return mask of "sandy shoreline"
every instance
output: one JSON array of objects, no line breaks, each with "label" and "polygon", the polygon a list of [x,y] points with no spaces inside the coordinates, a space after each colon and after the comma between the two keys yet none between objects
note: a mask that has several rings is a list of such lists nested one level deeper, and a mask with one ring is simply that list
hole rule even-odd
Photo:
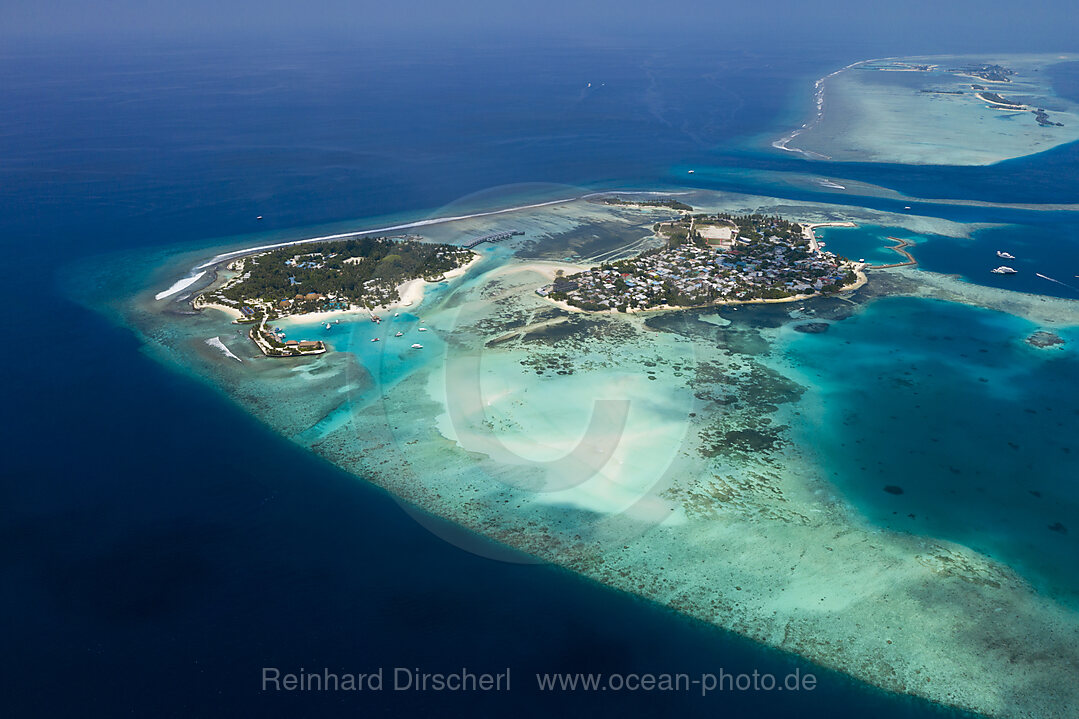
[{"label": "sandy shoreline", "polygon": [[191,303],[194,310],[213,309],[224,313],[234,320],[241,319],[243,316],[242,312],[236,308],[218,303],[206,302],[199,303],[198,301]]},{"label": "sandy shoreline", "polygon": [[[775,304],[809,300],[824,295],[813,293],[781,298],[749,300],[721,300],[701,305],[683,306],[664,305],[653,307],[627,309],[624,313],[614,309],[591,311],[576,307],[565,301],[557,300],[544,296],[544,300],[568,312],[575,312],[595,314],[636,314],[652,312],[672,311],[752,304]],[[594,265],[578,265],[570,263],[533,261],[519,266],[513,269],[534,271],[552,281],[555,279],[557,270],[561,269],[567,274],[592,269]],[[853,221],[829,221],[809,224],[802,222],[804,237],[810,241],[811,251],[820,252],[813,230],[819,227],[858,227]],[[837,294],[858,289],[868,283],[868,278],[864,271],[865,263],[851,263],[855,272],[856,280],[853,284],[844,286]]]},{"label": "sandy shoreline", "polygon": [[811,252],[820,252],[819,240],[816,237],[814,230],[819,227],[841,227],[852,228],[857,227],[856,223],[849,221],[835,221],[831,222],[823,222],[819,223],[803,224],[803,237],[809,241]]},{"label": "sandy shoreline", "polygon": [[[397,288],[399,301],[369,308],[352,304],[347,309],[329,310],[288,315],[278,318],[284,320],[316,321],[321,322],[359,315],[368,316],[379,313],[419,306],[423,301],[427,285],[455,279],[462,276],[482,259],[482,255],[475,253],[472,260],[444,274],[441,279],[430,282],[421,278],[415,278],[401,283]],[[225,309],[219,305],[212,305],[216,308]],[[212,306],[207,303],[204,307]]]}]

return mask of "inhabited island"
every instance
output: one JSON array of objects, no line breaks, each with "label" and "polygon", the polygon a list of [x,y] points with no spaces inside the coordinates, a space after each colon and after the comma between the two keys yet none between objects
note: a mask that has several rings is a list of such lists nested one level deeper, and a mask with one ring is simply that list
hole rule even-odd
[{"label": "inhabited island", "polygon": [[741,302],[761,302],[790,300],[839,291],[860,282],[856,264],[820,248],[813,235],[812,228],[777,217],[758,214],[737,216],[723,213],[715,215],[698,214],[656,224],[653,231],[665,240],[665,246],[568,276],[560,276],[551,284],[537,289],[538,294],[586,311],[632,311]]},{"label": "inhabited island", "polygon": [[964,74],[978,78],[988,82],[1005,83],[1011,82],[1011,76],[1016,74],[1015,70],[998,64],[977,64],[975,65],[970,65],[951,71],[960,74]]},{"label": "inhabited island", "polygon": [[691,212],[694,208],[688,204],[672,199],[648,200],[625,199],[618,197],[607,197],[603,199],[604,204],[614,206],[624,206],[648,209],[671,209],[683,212]]},{"label": "inhabited island", "polygon": [[214,307],[237,315],[236,323],[252,323],[251,338],[266,356],[284,357],[320,354],[327,350],[324,341],[285,340],[283,333],[267,325],[268,321],[316,312],[367,310],[373,314],[376,309],[401,301],[401,286],[412,281],[440,281],[448,273],[465,265],[476,256],[471,250],[452,245],[421,242],[414,238],[365,237],[336,241],[294,245],[233,260],[225,268],[231,275],[222,284],[199,295],[191,305],[196,309]]}]

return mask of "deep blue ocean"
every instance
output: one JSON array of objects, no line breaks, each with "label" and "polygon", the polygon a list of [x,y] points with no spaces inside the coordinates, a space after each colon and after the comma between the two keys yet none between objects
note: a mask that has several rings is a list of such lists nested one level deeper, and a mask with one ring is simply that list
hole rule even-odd
[{"label": "deep blue ocean", "polygon": [[[204,243],[209,238],[411,212],[430,213],[456,201],[493,205],[530,187],[552,196],[581,187],[677,187],[687,164],[832,174],[880,184],[912,195],[1018,202],[1079,202],[1079,148],[1073,146],[991,168],[828,167],[776,156],[758,147],[753,138],[798,122],[814,78],[879,51],[791,39],[767,50],[726,44],[689,53],[639,42],[562,46],[498,41],[457,46],[368,40],[354,43],[23,47],[0,52],[0,235],[3,239],[8,352],[3,353],[4,457],[0,497],[0,609],[4,617],[0,712],[4,716],[349,716],[429,712],[538,715],[621,711],[718,716],[919,717],[948,713],[922,702],[885,694],[553,568],[491,561],[449,546],[409,519],[388,496],[273,434],[217,392],[144,356],[134,334],[78,304],[60,278],[89,257],[139,248]],[[269,696],[258,691],[261,668],[414,666],[437,672],[466,667],[514,672],[514,692],[500,695],[393,694]],[[530,675],[555,670],[785,673],[797,667],[820,675],[819,688],[807,694],[538,693]],[[945,218],[1024,224],[1028,262],[1079,263],[1079,243],[1063,215],[918,205]],[[925,264],[973,278],[980,265],[928,241]],[[851,198],[851,203],[896,210],[896,201]],[[754,183],[727,189],[767,194],[769,187]],[[1071,74],[1060,91],[1079,92]],[[1067,296],[1067,288],[1026,287]],[[836,199],[807,191],[802,199]]]}]

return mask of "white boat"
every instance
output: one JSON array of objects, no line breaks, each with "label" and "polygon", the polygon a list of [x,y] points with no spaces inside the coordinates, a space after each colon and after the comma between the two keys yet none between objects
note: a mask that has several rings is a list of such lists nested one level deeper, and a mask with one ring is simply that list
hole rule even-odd
[{"label": "white boat", "polygon": [[423,347],[421,344],[415,343],[411,345],[411,348],[416,349],[422,349]]},{"label": "white boat", "polygon": [[1015,257],[1007,252],[997,250],[996,254],[999,258],[1008,259],[1015,259]]},{"label": "white boat", "polygon": [[911,206],[905,206],[904,209],[906,210],[910,210],[911,208]]},{"label": "white boat", "polygon": [[427,331],[427,329],[423,327],[419,327],[418,330],[418,331],[422,332]]},{"label": "white boat", "polygon": [[1017,270],[1007,266],[1000,266],[990,271],[995,274],[1016,274]]},{"label": "white boat", "polygon": [[398,312],[393,316],[397,317],[401,314]]},{"label": "white boat", "polygon": [[325,329],[327,330],[331,329],[331,324],[327,322],[325,325]]},{"label": "white boat", "polygon": [[401,332],[397,332],[395,335],[395,337],[400,337],[404,334]]},{"label": "white boat", "polygon": [[691,169],[690,171],[689,169],[687,174],[694,174],[695,172],[695,171]]}]

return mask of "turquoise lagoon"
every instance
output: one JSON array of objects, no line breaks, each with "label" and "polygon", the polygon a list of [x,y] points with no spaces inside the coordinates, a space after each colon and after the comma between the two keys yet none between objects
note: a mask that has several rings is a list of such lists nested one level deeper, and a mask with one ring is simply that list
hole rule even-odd
[{"label": "turquoise lagoon", "polygon": [[[491,248],[464,278],[428,285],[422,304],[381,313],[382,324],[351,314],[326,324],[301,318],[279,322],[292,338],[325,338],[335,351],[301,363],[264,358],[216,312],[185,320],[163,315],[142,318],[155,342],[199,349],[185,364],[211,378],[281,433],[395,494],[420,522],[429,511],[524,552],[875,684],[989,714],[1077,701],[1069,689],[1049,683],[1079,632],[1073,608],[1079,588],[1068,574],[1079,516],[1070,439],[1079,424],[1074,376],[1079,312],[1073,302],[981,287],[920,270],[874,273],[866,287],[843,299],[627,316],[565,313],[533,292],[569,260],[633,252],[661,212],[642,213],[578,202],[422,227],[431,241],[456,241],[507,226],[523,229],[525,237]],[[803,220],[856,219],[858,230],[824,230],[868,255],[883,234],[917,238],[926,245],[963,245],[982,228],[947,221],[765,198],[697,192],[690,201],[701,208],[777,212]],[[1023,340],[1036,329],[1054,329],[1068,340],[1064,348],[1034,349]],[[1013,619],[987,630],[955,635],[953,629],[1000,611]],[[1013,653],[998,649],[1001,630],[1030,652],[1016,666]],[[204,343],[217,335],[243,362],[237,362]],[[1008,687],[1002,695],[984,691],[986,675]]]},{"label": "turquoise lagoon", "polygon": [[[870,60],[855,64],[819,80],[817,102],[805,126],[785,136],[777,146],[820,160],[885,162],[918,165],[984,165],[1041,152],[1079,139],[1079,104],[1055,92],[1051,84],[1052,67],[1075,59],[1070,55],[1020,56],[943,56]],[[1063,126],[1041,127],[1030,111],[1003,110],[978,99],[971,85],[978,85],[1028,107],[1048,109],[1052,121]],[[1007,83],[988,82],[961,72],[965,66],[999,63],[1016,71]]]},{"label": "turquoise lagoon", "polygon": [[797,442],[816,449],[833,482],[878,526],[913,534],[948,538],[1014,566],[1042,590],[1074,605],[1079,599],[1079,582],[1071,564],[1079,552],[1079,535],[1070,524],[1079,519],[1079,484],[1075,483],[1079,430],[1079,387],[1074,380],[1079,368],[1075,326],[1059,333],[1068,340],[1065,346],[1038,350],[1024,340],[1040,326],[1026,319],[996,311],[936,300],[898,297],[878,299],[856,315],[832,324],[823,334],[803,334],[784,327],[777,344],[780,352],[810,390],[800,421],[793,425]]},{"label": "turquoise lagoon", "polygon": [[869,264],[877,265],[899,263],[907,261],[905,257],[891,249],[896,243],[888,238],[895,237],[916,242],[921,241],[904,228],[890,227],[859,226],[854,228],[844,227],[822,227],[815,231],[818,237],[826,243],[826,249],[855,261],[865,260]]}]

